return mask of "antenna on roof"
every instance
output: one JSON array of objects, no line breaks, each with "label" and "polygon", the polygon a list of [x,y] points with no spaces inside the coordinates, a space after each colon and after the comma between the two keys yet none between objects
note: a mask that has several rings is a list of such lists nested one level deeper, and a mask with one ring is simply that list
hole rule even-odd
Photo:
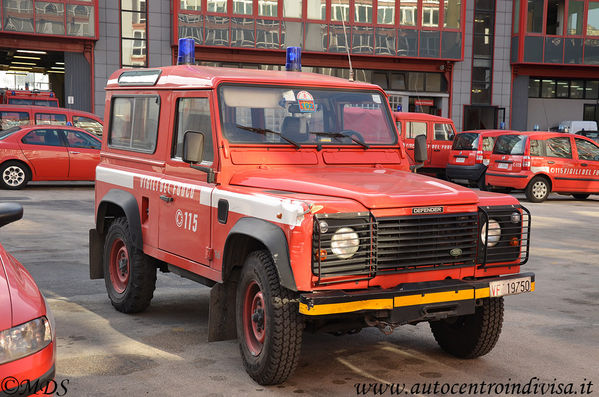
[{"label": "antenna on roof", "polygon": [[351,58],[349,49],[349,45],[347,37],[346,27],[344,21],[344,17],[342,17],[342,21],[344,34],[345,38],[345,45],[347,53],[349,64],[349,81],[352,82],[354,81],[354,74],[352,66]]}]

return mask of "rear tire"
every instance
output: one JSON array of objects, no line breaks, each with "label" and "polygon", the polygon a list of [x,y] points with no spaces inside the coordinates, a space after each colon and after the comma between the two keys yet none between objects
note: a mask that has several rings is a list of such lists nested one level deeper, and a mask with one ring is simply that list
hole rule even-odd
[{"label": "rear tire", "polygon": [[7,161],[0,166],[0,185],[3,189],[16,190],[24,188],[27,184],[31,177],[30,171],[26,165],[18,161]]},{"label": "rear tire", "polygon": [[589,194],[572,194],[573,197],[578,200],[585,200],[591,195]]},{"label": "rear tire", "polygon": [[537,176],[532,179],[527,186],[525,190],[525,193],[528,200],[535,203],[539,203],[545,201],[551,191],[551,187],[549,182],[546,178],[541,176]]},{"label": "rear tire", "polygon": [[430,326],[435,339],[442,349],[456,357],[470,359],[482,356],[490,352],[495,345],[500,335],[502,326],[504,309],[503,298],[487,298],[483,300],[482,305],[477,307],[474,314],[456,317],[438,321],[431,321]]},{"label": "rear tire", "polygon": [[128,223],[126,218],[122,217],[114,220],[109,226],[105,241],[103,269],[106,288],[112,304],[118,311],[125,313],[136,313],[145,310],[149,305],[155,289],[156,277],[156,267],[152,265],[151,259],[133,245]]},{"label": "rear tire", "polygon": [[289,377],[296,367],[299,361],[304,323],[303,319],[298,310],[298,304],[295,300],[296,294],[284,288],[280,284],[278,275],[270,253],[265,250],[252,252],[246,259],[238,285],[236,304],[236,318],[237,334],[244,367],[251,378],[261,385],[270,385],[282,383]]}]

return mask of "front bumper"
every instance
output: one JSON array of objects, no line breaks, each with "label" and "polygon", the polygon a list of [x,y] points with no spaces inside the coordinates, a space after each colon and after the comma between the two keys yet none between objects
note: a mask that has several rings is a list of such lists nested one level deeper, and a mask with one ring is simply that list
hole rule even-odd
[{"label": "front bumper", "polygon": [[389,310],[391,319],[395,322],[406,323],[434,320],[454,316],[471,314],[475,312],[476,300],[491,297],[490,283],[498,281],[513,280],[525,277],[531,277],[531,293],[535,288],[535,273],[521,273],[507,276],[488,278],[476,280],[447,280],[401,284],[394,288],[386,289],[351,291],[341,290],[305,293],[300,295],[299,312],[307,316],[321,316],[354,313],[364,313]]},{"label": "front bumper", "polygon": [[446,170],[446,174],[448,179],[458,179],[471,181],[475,182],[479,180],[488,167],[483,164],[467,165],[458,165],[448,164]]}]

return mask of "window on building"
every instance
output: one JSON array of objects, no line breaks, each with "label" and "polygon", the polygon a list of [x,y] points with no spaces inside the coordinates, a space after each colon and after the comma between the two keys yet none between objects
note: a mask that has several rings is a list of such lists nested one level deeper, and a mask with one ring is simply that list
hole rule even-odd
[{"label": "window on building", "polygon": [[439,27],[439,16],[440,0],[423,0],[422,7],[422,27]]},{"label": "window on building", "polygon": [[286,18],[301,18],[302,16],[302,3],[301,1],[293,0],[284,0],[283,3],[283,16]]},{"label": "window on building", "polygon": [[599,99],[599,81],[586,81],[585,88],[585,98],[588,99]]},{"label": "window on building", "polygon": [[258,12],[260,16],[275,17],[279,16],[278,15],[278,0],[258,0]]},{"label": "window on building", "polygon": [[513,33],[517,34],[519,32],[520,14],[520,0],[516,0],[514,1],[513,14]]},{"label": "window on building", "polygon": [[539,79],[531,79],[533,78],[529,79],[529,92],[528,96],[531,98],[538,98],[540,95],[541,80]]},{"label": "window on building", "polygon": [[565,0],[548,0],[547,5],[546,28],[546,35],[563,35],[563,31],[565,4]]},{"label": "window on building", "polygon": [[589,1],[588,5],[587,22],[587,30],[586,34],[593,36],[599,36],[599,1]]},{"label": "window on building", "polygon": [[354,22],[359,23],[372,23],[372,11],[373,9],[372,0],[354,0]]},{"label": "window on building", "polygon": [[544,4],[544,0],[528,0],[528,7],[527,30],[528,33],[542,33],[543,24]]},{"label": "window on building", "polygon": [[315,20],[324,20],[326,17],[326,0],[307,0],[307,18]]},{"label": "window on building", "polygon": [[575,99],[580,99],[584,98],[585,91],[584,88],[584,80],[573,80],[571,81],[570,82],[570,98]]},{"label": "window on building", "polygon": [[495,26],[495,1],[475,1],[474,17],[473,42],[472,78],[471,89],[471,103],[476,104],[491,105],[491,100],[492,72],[493,58],[494,54],[493,49]]},{"label": "window on building", "polygon": [[148,67],[147,50],[147,9],[145,0],[121,0],[121,67]]},{"label": "window on building", "polygon": [[559,80],[557,81],[556,92],[556,97],[559,98],[568,98],[569,94],[569,81]]},{"label": "window on building", "polygon": [[461,4],[461,0],[445,0],[444,5],[444,28],[460,29],[461,11],[462,7]]},{"label": "window on building", "polygon": [[227,0],[207,0],[207,10],[208,12],[219,13],[226,13],[227,11]]},{"label": "window on building", "polygon": [[251,15],[253,12],[253,1],[251,0],[233,0],[233,12],[234,14],[245,15]]},{"label": "window on building", "polygon": [[388,24],[393,25],[395,21],[395,0],[378,0],[377,5],[377,24]]},{"label": "window on building", "polygon": [[342,21],[349,22],[349,13],[350,9],[349,0],[331,0],[331,21]]},{"label": "window on building", "polygon": [[180,0],[180,9],[185,10],[201,11],[201,6],[202,0]]},{"label": "window on building", "polygon": [[400,2],[400,24],[407,26],[414,26],[416,25],[418,10],[418,0],[407,0]]},{"label": "window on building", "polygon": [[570,0],[568,6],[568,12],[567,29],[566,31],[567,35],[582,35],[583,27],[584,1],[585,0]]},{"label": "window on building", "polygon": [[541,81],[541,97],[546,98],[554,98],[556,94],[555,81],[556,80],[545,80],[545,79]]}]

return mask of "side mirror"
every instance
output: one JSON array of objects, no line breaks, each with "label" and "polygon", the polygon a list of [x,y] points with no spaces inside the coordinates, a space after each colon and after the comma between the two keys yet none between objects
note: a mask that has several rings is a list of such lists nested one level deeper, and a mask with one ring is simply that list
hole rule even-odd
[{"label": "side mirror", "polygon": [[424,163],[427,159],[427,140],[426,135],[419,135],[415,137],[414,156],[414,161],[417,163]]},{"label": "side mirror", "polygon": [[18,220],[22,218],[23,214],[23,209],[21,205],[16,203],[0,203],[0,227],[4,226]]},{"label": "side mirror", "polygon": [[192,131],[186,131],[184,135],[183,148],[183,162],[194,164],[201,163],[203,158],[204,134],[200,132]]}]

